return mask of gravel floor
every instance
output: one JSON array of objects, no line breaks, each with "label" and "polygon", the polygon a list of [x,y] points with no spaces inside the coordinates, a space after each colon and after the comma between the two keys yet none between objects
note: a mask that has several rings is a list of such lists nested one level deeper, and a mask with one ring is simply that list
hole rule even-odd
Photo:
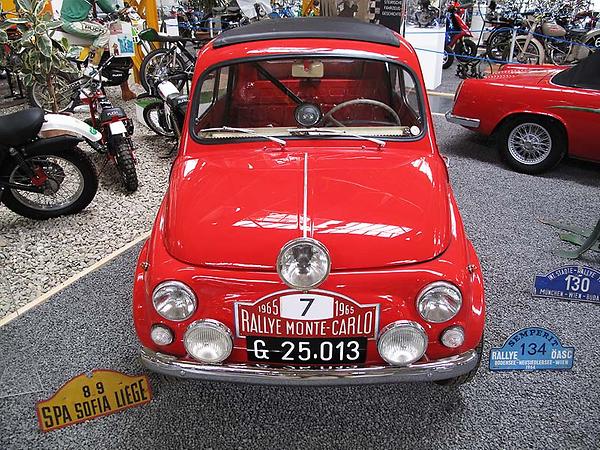
[{"label": "gravel floor", "polygon": [[[150,228],[165,190],[171,161],[160,157],[169,149],[171,144],[153,133],[143,125],[136,122],[134,140],[138,160],[137,169],[140,185],[138,191],[128,195],[121,186],[119,176],[113,164],[105,165],[105,158],[95,152],[86,144],[80,144],[93,158],[100,173],[100,187],[94,200],[81,214],[45,221],[34,221],[19,216],[0,206],[0,293],[0,318],[25,304],[106,255],[122,246]],[[135,118],[135,105],[133,101],[123,102],[120,97],[120,88],[107,88],[109,96],[115,105],[124,107],[129,117]],[[3,108],[4,115],[25,106]],[[134,86],[137,92],[144,92],[140,86]],[[87,116],[82,113],[76,116],[83,120]]]},{"label": "gravel floor", "polygon": [[[559,242],[556,231],[536,221],[541,216],[590,227],[597,221],[600,166],[567,161],[545,177],[515,174],[500,164],[496,153],[484,139],[435,117],[436,135],[444,154],[450,157],[450,174],[465,225],[481,259],[487,294],[487,317],[483,365],[473,382],[456,390],[428,384],[412,384],[326,388],[278,387],[168,380],[149,374],[154,398],[148,405],[44,434],[37,429],[34,402],[48,397],[69,378],[95,368],[115,369],[131,374],[142,373],[131,315],[131,289],[133,269],[138,250],[134,248],[0,330],[0,449],[110,448],[219,448],[252,449],[314,448],[473,449],[600,449],[600,391],[597,385],[600,356],[597,335],[600,306],[531,298],[532,276],[568,263],[550,252],[555,248],[568,246]],[[576,347],[574,369],[566,372],[492,373],[487,368],[490,347],[500,345],[513,332],[526,326],[544,326],[555,332],[565,345]],[[583,262],[600,269],[600,253],[590,253]]]}]

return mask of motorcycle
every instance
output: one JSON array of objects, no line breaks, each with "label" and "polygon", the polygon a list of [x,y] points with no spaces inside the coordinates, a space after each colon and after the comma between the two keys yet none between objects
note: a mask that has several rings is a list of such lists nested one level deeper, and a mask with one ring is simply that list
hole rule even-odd
[{"label": "motorcycle", "polygon": [[[124,186],[128,192],[135,192],[138,187],[138,180],[135,166],[136,162],[133,144],[131,138],[133,131],[133,122],[126,114],[122,108],[114,107],[106,96],[103,86],[103,82],[97,75],[91,78],[82,77],[66,85],[55,88],[55,93],[60,110],[66,104],[74,105],[76,102],[81,104],[74,108],[75,112],[89,111],[90,117],[86,122],[100,138],[91,139],[93,133],[84,135],[90,146],[100,153],[106,154],[108,160],[116,164]],[[33,103],[43,107],[51,104],[50,100],[43,102],[37,99]],[[109,64],[115,56],[110,56],[103,64]],[[102,65],[97,69],[101,73]]]},{"label": "motorcycle", "polygon": [[79,101],[83,104],[75,108],[76,112],[88,109],[90,116],[86,121],[94,130],[99,130],[100,139],[94,144],[87,139],[91,146],[101,153],[106,153],[107,160],[112,161],[116,166],[126,191],[135,192],[138,187],[135,152],[131,137],[134,131],[133,121],[127,115],[122,108],[113,106],[111,102],[107,97],[102,86],[101,82],[96,82],[81,90]]},{"label": "motorcycle", "polygon": [[144,120],[148,127],[153,130],[156,134],[170,138],[175,138],[176,141],[171,153],[176,149],[181,136],[181,131],[183,128],[188,102],[188,96],[180,93],[173,81],[186,76],[186,74],[178,74],[161,80],[157,80],[154,89],[159,95],[156,101],[144,107],[143,114]]},{"label": "motorcycle", "polygon": [[448,6],[446,17],[446,25],[445,50],[443,62],[443,70],[448,68],[453,64],[455,54],[458,61],[465,62],[471,61],[472,57],[477,56],[477,44],[469,38],[474,37],[467,23],[462,19],[466,8],[471,5],[462,5],[457,1],[452,1]]},{"label": "motorcycle", "polygon": [[[44,113],[42,109],[32,108],[0,117],[0,201],[13,212],[32,219],[41,220],[80,212],[94,199],[98,186],[98,179],[96,170],[89,157],[76,146],[82,139],[67,133],[89,133],[89,126],[75,118]],[[60,135],[50,137],[41,137],[47,133]]]},{"label": "motorcycle", "polygon": [[439,14],[439,10],[431,5],[430,0],[418,0],[418,7],[415,13],[415,22],[418,27],[429,27],[436,26],[438,22]]},{"label": "motorcycle", "polygon": [[573,29],[568,31],[551,18],[555,15],[551,12],[541,13],[529,12],[524,19],[525,29],[525,34],[515,37],[514,49],[511,54],[510,48],[506,49],[503,58],[508,61],[530,64],[543,64],[547,59],[556,65],[574,64],[588,56],[591,50],[596,48],[596,44],[600,45],[600,30],[580,31]]}]

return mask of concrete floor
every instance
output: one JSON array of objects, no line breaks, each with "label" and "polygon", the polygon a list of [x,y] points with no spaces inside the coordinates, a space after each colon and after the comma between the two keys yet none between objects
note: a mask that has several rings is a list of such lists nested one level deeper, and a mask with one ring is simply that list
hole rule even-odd
[{"label": "concrete floor", "polygon": [[[481,259],[486,284],[487,318],[483,366],[473,382],[457,389],[421,384],[325,388],[277,387],[165,380],[150,374],[154,398],[148,405],[44,434],[37,429],[35,402],[49,397],[66,381],[77,374],[97,368],[115,369],[130,374],[145,373],[138,359],[138,345],[131,319],[131,287],[137,247],[0,329],[0,449],[59,448],[398,448],[588,449],[600,447],[600,391],[596,382],[600,368],[600,351],[597,334],[600,311],[599,306],[531,298],[532,277],[568,262],[551,254],[551,249],[568,246],[559,242],[556,231],[538,222],[538,217],[556,219],[591,228],[598,216],[599,166],[570,161],[563,162],[554,172],[536,177],[517,174],[503,167],[490,143],[437,117],[433,119],[440,148],[449,159],[452,182],[465,224]],[[510,334],[525,326],[543,326],[555,332],[565,345],[576,347],[574,370],[568,372],[492,373],[487,368],[490,347],[501,345]],[[591,253],[582,263],[600,268],[600,255]]]}]

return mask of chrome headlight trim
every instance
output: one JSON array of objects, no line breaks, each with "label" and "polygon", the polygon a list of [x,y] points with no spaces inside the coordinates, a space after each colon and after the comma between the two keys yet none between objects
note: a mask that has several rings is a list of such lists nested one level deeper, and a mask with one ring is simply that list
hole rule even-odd
[{"label": "chrome headlight trim", "polygon": [[[198,303],[197,297],[192,289],[184,283],[176,280],[168,280],[160,283],[155,287],[152,293],[152,303],[155,311],[162,317],[170,321],[179,322],[187,320],[194,314],[197,309]],[[168,287],[172,287],[181,290],[191,297],[192,301],[191,309],[189,306],[184,318],[175,318],[169,317],[160,311],[157,306],[157,293],[161,290]]]},{"label": "chrome headlight trim", "polygon": [[[194,322],[187,327],[183,337],[183,343],[187,353],[195,360],[212,364],[217,364],[223,361],[229,357],[233,349],[233,336],[229,328],[221,322],[213,319],[202,319]],[[218,360],[208,362],[200,360],[193,355],[188,348],[188,340],[189,334],[196,330],[200,326],[204,326],[222,333],[228,337],[228,348],[223,357]]]},{"label": "chrome headlight trim", "polygon": [[[417,310],[420,316],[421,317],[428,322],[433,323],[443,323],[449,321],[457,315],[462,306],[462,294],[459,288],[450,282],[444,281],[437,281],[427,285],[421,290],[417,296],[416,303]],[[434,320],[430,317],[426,317],[424,310],[427,302],[426,296],[436,289],[447,289],[457,294],[458,300],[457,299],[458,306],[454,312],[449,316],[442,319],[444,320]]]},{"label": "chrome headlight trim", "polygon": [[424,341],[423,350],[420,355],[410,362],[404,365],[409,365],[421,359],[426,352],[429,344],[429,338],[423,326],[416,322],[408,320],[399,320],[389,324],[380,330],[379,337],[377,341],[377,349],[380,356],[390,365],[399,365],[390,361],[382,354],[381,347],[383,341],[388,333],[393,330],[399,328],[413,328],[419,332]]},{"label": "chrome headlight trim", "polygon": [[[326,280],[330,273],[331,267],[331,258],[328,249],[319,241],[315,239],[306,237],[300,237],[287,242],[280,251],[277,258],[276,265],[277,272],[281,280],[290,288],[300,290],[306,290],[315,288],[322,284]],[[300,244],[308,244],[313,245],[323,252],[325,254],[327,261],[327,267],[325,273],[322,278],[311,284],[306,286],[297,286],[286,280],[282,273],[282,259],[286,252],[296,245]]]}]

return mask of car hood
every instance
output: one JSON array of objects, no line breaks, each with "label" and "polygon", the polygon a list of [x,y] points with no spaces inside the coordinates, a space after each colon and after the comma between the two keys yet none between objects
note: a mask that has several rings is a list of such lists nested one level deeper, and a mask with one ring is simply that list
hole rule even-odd
[{"label": "car hood", "polygon": [[419,262],[434,258],[444,252],[451,238],[448,183],[444,163],[438,156],[396,149],[383,151],[367,150],[358,151],[354,149],[316,149],[282,152],[270,152],[262,150],[224,153],[196,158],[179,158],[173,168],[162,227],[166,248],[173,257],[190,264],[225,269],[274,270],[279,251],[286,242],[304,235],[319,240],[329,249],[333,270],[375,268]]},{"label": "car hood", "polygon": [[486,76],[484,80],[491,82],[504,82],[527,85],[533,85],[537,84],[543,80],[552,76],[564,69],[556,66],[531,66],[520,64],[512,65],[508,64],[499,71],[493,74]]}]

